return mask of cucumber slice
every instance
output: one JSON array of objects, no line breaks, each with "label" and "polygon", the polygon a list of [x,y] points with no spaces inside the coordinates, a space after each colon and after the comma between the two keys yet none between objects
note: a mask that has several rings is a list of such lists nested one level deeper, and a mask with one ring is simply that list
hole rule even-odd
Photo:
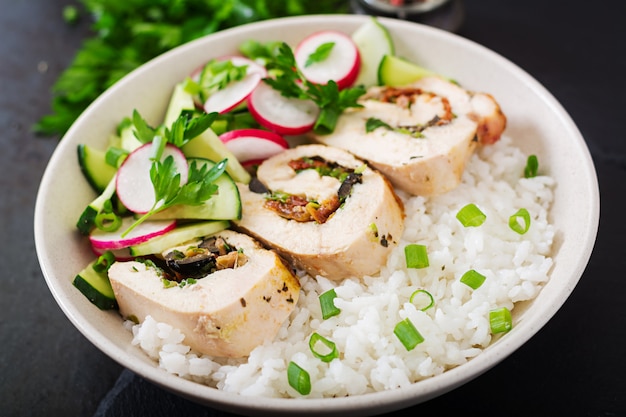
[{"label": "cucumber slice", "polygon": [[404,59],[393,55],[385,55],[382,59],[378,71],[378,78],[380,85],[398,87],[405,86],[422,78],[435,75],[436,73]]},{"label": "cucumber slice", "polygon": [[103,151],[85,144],[78,144],[77,149],[79,166],[83,174],[92,188],[98,193],[102,193],[115,174],[116,168],[106,163],[106,153]]},{"label": "cucumber slice", "polygon": [[118,305],[112,288],[108,276],[106,272],[98,272],[93,269],[93,265],[98,261],[94,260],[74,278],[73,285],[95,305],[102,310],[118,309]]},{"label": "cucumber slice", "polygon": [[182,147],[183,153],[189,158],[201,158],[208,159],[212,161],[220,161],[226,158],[228,161],[226,172],[237,182],[246,184],[250,182],[251,177],[247,170],[241,164],[234,155],[222,142],[212,129],[207,129],[200,135],[191,140]]},{"label": "cucumber slice", "polygon": [[94,226],[96,217],[102,210],[106,202],[112,199],[115,193],[116,187],[116,176],[114,175],[109,182],[103,192],[90,203],[81,214],[76,226],[83,235],[88,235]]},{"label": "cucumber slice", "polygon": [[176,85],[173,91],[164,120],[164,125],[168,128],[175,122],[184,110],[195,110],[193,96],[184,89],[184,82]]},{"label": "cucumber slice", "polygon": [[[210,199],[199,205],[175,205],[155,214],[150,217],[154,220],[161,219],[191,219],[214,220],[237,220],[241,219],[242,211],[242,205],[238,188],[235,182],[226,171],[214,182],[218,187],[218,193],[212,196]],[[211,169],[215,164],[215,162],[201,158],[192,158],[187,161],[191,164],[194,160],[199,168],[207,164]]]},{"label": "cucumber slice", "polygon": [[231,225],[228,221],[205,221],[176,227],[175,229],[141,244],[129,247],[131,256],[143,256],[155,254],[159,254],[166,250],[191,240],[196,239],[214,234],[226,229]]},{"label": "cucumber slice", "polygon": [[125,150],[129,152],[129,153],[142,146],[144,144],[138,140],[135,136],[133,130],[133,124],[129,124],[121,129],[120,134],[120,147]]},{"label": "cucumber slice", "polygon": [[360,26],[352,35],[352,39],[356,44],[360,54],[361,62],[361,67],[360,72],[355,82],[355,85],[362,85],[366,87],[377,85],[379,81],[378,74],[378,69],[383,56],[388,55],[392,56],[395,52],[395,47],[391,36],[387,28],[380,23],[375,17],[371,17],[368,21]]}]

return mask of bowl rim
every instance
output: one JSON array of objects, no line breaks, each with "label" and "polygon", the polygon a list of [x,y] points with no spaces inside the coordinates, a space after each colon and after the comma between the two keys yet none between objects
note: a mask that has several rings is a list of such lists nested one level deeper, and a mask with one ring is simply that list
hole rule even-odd
[{"label": "bowl rim", "polygon": [[[47,252],[43,239],[38,239],[45,228],[44,222],[46,189],[53,180],[54,170],[63,154],[67,152],[62,139],[54,151],[46,168],[37,194],[34,222],[35,244],[41,269],[47,284],[56,301],[74,326],[93,344],[108,356],[126,368],[167,390],[194,401],[228,411],[270,415],[290,414],[296,412],[308,415],[333,413],[364,415],[404,408],[437,397],[479,376],[509,356],[539,331],[553,316],[567,299],[582,276],[592,252],[599,222],[599,195],[598,184],[592,160],[580,131],[562,105],[535,79],[515,64],[493,51],[473,41],[443,30],[416,23],[381,17],[379,21],[400,31],[406,28],[422,31],[432,36],[460,44],[498,62],[529,86],[557,113],[569,135],[576,139],[576,143],[586,155],[590,169],[585,187],[589,189],[591,200],[587,217],[584,221],[588,224],[578,263],[569,267],[572,274],[567,287],[550,299],[550,304],[540,306],[540,314],[535,313],[532,320],[523,320],[498,343],[492,343],[485,351],[491,351],[490,355],[481,354],[462,365],[406,387],[354,396],[331,398],[283,398],[249,397],[217,390],[168,373],[156,366],[132,360],[127,351],[120,349],[110,341],[99,337],[97,328],[75,307],[68,302],[57,288],[55,272],[46,257]],[[337,14],[288,17],[252,23],[218,32],[177,47],[149,61],[129,74],[95,100],[79,117],[64,136],[72,137],[94,110],[111,95],[140,76],[144,71],[207,43],[217,42],[241,31],[256,32],[278,25],[310,24],[320,22],[339,24],[345,22],[363,22],[370,16]]]}]

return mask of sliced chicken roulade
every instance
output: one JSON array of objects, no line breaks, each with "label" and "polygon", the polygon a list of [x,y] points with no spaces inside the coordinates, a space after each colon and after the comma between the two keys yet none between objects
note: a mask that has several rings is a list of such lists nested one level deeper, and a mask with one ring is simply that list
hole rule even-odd
[{"label": "sliced chicken roulade", "polygon": [[372,87],[359,101],[364,107],[350,109],[342,114],[333,133],[326,135],[311,134],[312,139],[320,143],[346,150],[380,170],[398,188],[415,195],[435,195],[449,191],[458,185],[467,161],[479,144],[489,144],[498,141],[506,126],[506,118],[495,99],[487,94],[468,91],[453,83],[439,77],[427,77],[405,87]]},{"label": "sliced chicken roulade", "polygon": [[185,335],[184,343],[199,352],[218,357],[243,357],[248,355],[255,347],[273,339],[281,326],[295,307],[299,297],[300,284],[293,273],[275,252],[262,248],[259,243],[248,236],[228,229],[215,235],[168,250],[163,255],[165,265],[162,269],[153,263],[132,261],[114,263],[109,270],[109,276],[122,316],[132,318],[141,322],[149,315],[159,322],[165,322],[178,329]]},{"label": "sliced chicken roulade", "polygon": [[404,228],[404,213],[402,203],[397,197],[392,187],[384,177],[351,154],[341,149],[318,145],[300,145],[272,157],[261,164],[251,186],[239,184],[242,201],[242,219],[234,222],[235,227],[251,235],[280,253],[297,267],[315,275],[319,274],[334,280],[376,274],[386,261],[388,254],[400,238]]}]

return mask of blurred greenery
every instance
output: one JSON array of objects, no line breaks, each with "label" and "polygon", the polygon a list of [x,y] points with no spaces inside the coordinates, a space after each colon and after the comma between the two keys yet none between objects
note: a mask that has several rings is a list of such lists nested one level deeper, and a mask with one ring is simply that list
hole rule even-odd
[{"label": "blurred greenery", "polygon": [[220,30],[248,23],[274,18],[310,14],[348,13],[348,2],[344,0],[318,0],[314,1],[290,0],[79,0],[79,6],[67,6],[60,12],[69,26],[85,18],[90,19],[92,36],[84,41],[70,65],[61,74],[53,86],[51,113],[42,117],[33,127],[36,133],[43,136],[63,135],[88,105],[104,91],[128,73],[149,60],[179,45]]}]

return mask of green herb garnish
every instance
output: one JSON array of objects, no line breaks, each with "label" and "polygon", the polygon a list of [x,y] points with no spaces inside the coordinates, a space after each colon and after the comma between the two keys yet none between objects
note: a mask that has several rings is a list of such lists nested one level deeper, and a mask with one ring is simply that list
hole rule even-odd
[{"label": "green herb garnish", "polygon": [[150,210],[133,223],[122,235],[123,238],[138,225],[154,214],[178,204],[191,205],[199,205],[207,200],[217,192],[218,187],[214,182],[225,170],[227,163],[226,158],[210,168],[204,164],[199,170],[194,160],[190,165],[187,184],[180,185],[180,174],[176,170],[172,155],[166,157],[164,161],[154,160],[149,174],[155,191],[155,202]]},{"label": "green herb garnish", "polygon": [[529,214],[528,210],[524,208],[520,208],[518,211],[509,217],[509,226],[511,229],[519,234],[525,234],[528,230],[530,226],[531,222],[530,214]]},{"label": "green herb garnish", "polygon": [[356,100],[365,93],[365,89],[361,86],[343,89],[340,91],[335,81],[331,80],[326,84],[318,84],[308,81],[297,66],[293,52],[290,46],[283,42],[278,49],[277,55],[266,65],[267,69],[276,74],[275,78],[267,78],[263,80],[286,97],[295,98],[306,100],[311,100],[317,104],[320,109],[320,113],[313,128],[316,133],[323,134],[331,133],[335,128],[338,118],[345,109],[353,107],[363,107]]},{"label": "green herb garnish", "polygon": [[532,178],[536,176],[538,171],[538,159],[536,155],[531,155],[529,156],[528,156],[526,165],[524,171],[524,177],[527,178]]},{"label": "green herb garnish", "polygon": [[305,63],[305,67],[309,67],[315,63],[322,62],[327,59],[335,45],[335,42],[327,42],[318,46],[314,52],[310,54]]},{"label": "green herb garnish", "polygon": [[484,282],[486,278],[485,276],[472,269],[464,273],[460,280],[461,283],[463,283],[473,289],[478,289]]},{"label": "green herb garnish", "polygon": [[423,337],[408,318],[398,322],[394,328],[394,333],[406,349],[408,351],[410,351],[425,340]]},{"label": "green herb garnish", "polygon": [[304,369],[299,366],[294,362],[290,360],[287,370],[288,382],[290,386],[296,390],[299,394],[304,395],[308,395],[311,391],[311,385],[310,376],[308,372]]},{"label": "green herb garnish", "polygon": [[461,223],[465,227],[476,227],[482,225],[486,219],[486,216],[475,204],[471,203],[465,206],[457,213],[456,217]]}]

